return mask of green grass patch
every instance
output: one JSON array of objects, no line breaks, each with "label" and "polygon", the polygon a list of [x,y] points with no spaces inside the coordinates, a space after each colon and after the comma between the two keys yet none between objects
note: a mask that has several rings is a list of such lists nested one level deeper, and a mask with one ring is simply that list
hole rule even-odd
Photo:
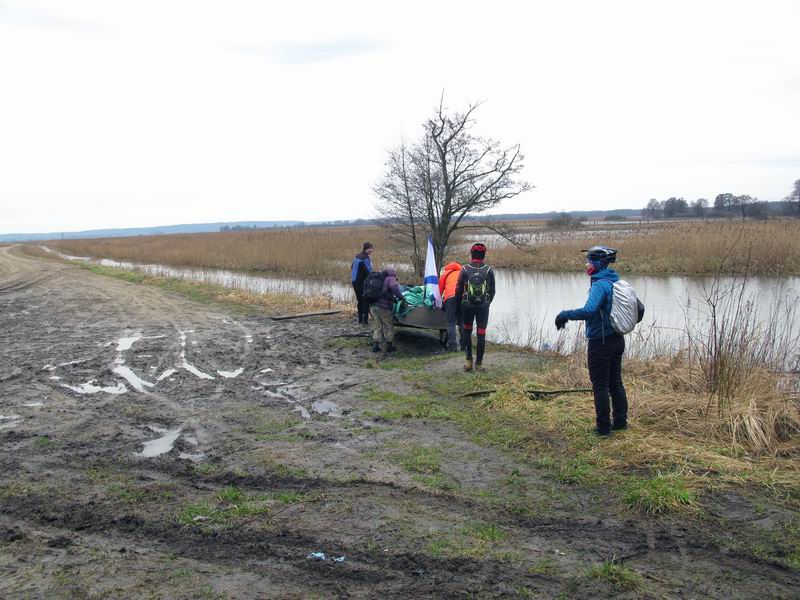
[{"label": "green grass patch", "polygon": [[371,347],[371,339],[369,339],[365,336],[358,336],[360,337],[335,338],[327,340],[325,344],[327,348],[342,349],[347,349],[366,348]]},{"label": "green grass patch", "polygon": [[51,446],[53,442],[50,437],[45,435],[46,436],[38,436],[34,441],[34,445],[39,448],[45,448]]},{"label": "green grass patch", "polygon": [[231,487],[218,491],[212,499],[189,504],[178,514],[178,521],[182,524],[203,526],[209,523],[226,525],[234,522],[242,518],[268,514],[270,510],[269,503],[261,497],[251,496],[236,488]]},{"label": "green grass patch", "polygon": [[462,534],[481,540],[489,542],[497,542],[503,540],[505,537],[505,532],[497,525],[493,523],[483,522],[474,522],[476,523],[471,523],[462,529]]},{"label": "green grass patch", "polygon": [[642,584],[642,577],[637,573],[631,569],[619,564],[615,559],[604,562],[591,568],[586,575],[590,578],[598,579],[608,583],[618,590],[623,591],[630,591],[639,589]]},{"label": "green grass patch", "polygon": [[362,391],[362,397],[371,402],[382,403],[383,407],[376,411],[367,411],[368,415],[380,417],[387,420],[412,419],[452,420],[454,409],[443,400],[436,399],[424,391],[405,395],[371,386]]},{"label": "green grass patch", "polygon": [[398,463],[409,472],[424,475],[433,475],[438,473],[441,467],[441,450],[437,448],[427,447],[415,447],[397,456]]},{"label": "green grass patch", "polygon": [[628,482],[626,491],[623,497],[623,501],[628,507],[637,509],[647,513],[659,514],[687,507],[694,503],[694,496],[691,491],[687,489],[685,481],[680,477],[673,475],[659,475],[649,479],[634,479]]}]

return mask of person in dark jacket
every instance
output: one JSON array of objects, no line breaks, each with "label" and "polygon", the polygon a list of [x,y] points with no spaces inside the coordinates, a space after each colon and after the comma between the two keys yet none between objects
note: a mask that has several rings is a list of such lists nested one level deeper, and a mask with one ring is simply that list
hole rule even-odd
[{"label": "person in dark jacket", "polygon": [[[456,287],[457,309],[463,322],[464,336],[464,342],[466,354],[465,371],[479,370],[482,366],[485,347],[485,340],[489,315],[489,306],[495,295],[495,282],[494,271],[484,261],[486,253],[486,245],[477,242],[470,247],[471,262],[462,267]],[[476,326],[477,342],[477,352],[474,366],[472,351],[472,336],[473,322]]]},{"label": "person in dark jacket", "polygon": [[373,320],[373,352],[381,352],[381,342],[386,342],[385,352],[392,352],[396,350],[394,343],[394,320],[393,307],[395,298],[405,303],[400,289],[395,270],[387,267],[383,272],[385,276],[382,287],[382,293],[379,299],[370,306],[370,310]]},{"label": "person in dark jacket", "polygon": [[359,324],[368,325],[369,305],[363,300],[363,284],[367,276],[373,269],[370,257],[373,251],[373,245],[369,242],[363,242],[362,251],[356,255],[351,265],[351,278],[357,302],[358,320]]},{"label": "person in dark jacket", "polygon": [[[586,322],[585,333],[588,343],[588,368],[593,390],[596,415],[595,433],[602,436],[608,436],[612,430],[626,429],[627,425],[628,402],[621,375],[622,359],[625,348],[625,338],[613,330],[609,318],[612,300],[613,284],[620,279],[618,273],[608,265],[615,262],[617,250],[603,246],[595,246],[586,251],[586,271],[591,279],[591,285],[586,303],[582,308],[560,311],[555,320],[556,329],[563,329],[569,320],[582,320]],[[610,417],[609,395],[613,409],[613,423]]]}]

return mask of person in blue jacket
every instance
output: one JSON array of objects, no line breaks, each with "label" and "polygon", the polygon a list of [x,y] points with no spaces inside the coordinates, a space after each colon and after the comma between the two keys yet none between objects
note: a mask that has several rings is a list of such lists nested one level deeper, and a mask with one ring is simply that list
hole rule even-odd
[{"label": "person in blue jacket", "polygon": [[[586,322],[585,333],[588,343],[588,368],[593,391],[596,416],[595,434],[606,436],[613,430],[625,429],[627,425],[628,402],[621,373],[625,342],[624,337],[613,330],[609,318],[612,300],[613,283],[620,279],[618,273],[608,265],[615,262],[617,250],[603,246],[595,246],[586,251],[586,271],[591,279],[591,285],[586,303],[582,308],[560,311],[555,320],[556,328],[560,330],[571,320],[582,320]],[[613,422],[610,417],[609,395],[613,409]]]},{"label": "person in blue jacket", "polygon": [[367,276],[373,269],[370,257],[373,251],[373,245],[369,242],[364,242],[362,246],[362,251],[356,255],[351,265],[351,279],[357,302],[358,320],[359,324],[368,325],[369,305],[363,300],[363,284]]}]

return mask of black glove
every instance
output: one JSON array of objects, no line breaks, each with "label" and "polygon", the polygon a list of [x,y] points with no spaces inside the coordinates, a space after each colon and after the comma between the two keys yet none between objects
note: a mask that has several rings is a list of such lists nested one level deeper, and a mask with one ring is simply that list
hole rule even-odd
[{"label": "black glove", "polygon": [[559,314],[555,319],[555,325],[557,330],[559,330],[563,329],[568,321],[568,319],[564,317],[563,317]]}]

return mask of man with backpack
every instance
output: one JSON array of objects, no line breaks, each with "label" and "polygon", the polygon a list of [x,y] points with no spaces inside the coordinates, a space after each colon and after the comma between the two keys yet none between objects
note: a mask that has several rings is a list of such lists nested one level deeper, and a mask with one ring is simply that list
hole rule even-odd
[{"label": "man with backpack", "polygon": [[[608,436],[612,430],[627,429],[628,402],[621,375],[622,359],[625,348],[624,334],[630,332],[643,315],[645,309],[627,282],[621,281],[617,272],[608,266],[616,260],[617,250],[603,246],[595,246],[586,251],[586,271],[592,280],[586,304],[581,308],[561,311],[555,319],[556,328],[560,330],[571,320],[582,320],[586,322],[585,333],[588,343],[588,368],[593,390],[596,415],[595,433],[602,436]],[[613,423],[610,417],[609,394],[613,410]]]},{"label": "man with backpack", "polygon": [[[494,272],[484,261],[486,253],[486,246],[481,243],[475,243],[470,247],[471,262],[463,266],[460,273],[456,288],[457,310],[463,322],[464,336],[464,342],[466,353],[465,371],[481,370],[485,346],[486,331],[489,315],[489,306],[495,295],[495,283]],[[477,352],[474,365],[472,353],[472,336],[473,322],[476,326],[477,340]]]},{"label": "man with backpack", "polygon": [[393,305],[395,298],[405,303],[400,289],[395,270],[390,267],[380,272],[373,272],[366,278],[364,286],[364,300],[369,301],[376,297],[374,301],[370,306],[370,310],[373,320],[373,352],[381,352],[381,342],[386,342],[386,353],[396,351],[394,344],[394,322]]},{"label": "man with backpack", "polygon": [[373,270],[370,257],[373,251],[373,245],[369,242],[364,242],[362,246],[362,251],[356,255],[351,265],[351,279],[357,301],[358,321],[359,324],[368,325],[369,305],[364,301],[363,294],[364,281]]}]

